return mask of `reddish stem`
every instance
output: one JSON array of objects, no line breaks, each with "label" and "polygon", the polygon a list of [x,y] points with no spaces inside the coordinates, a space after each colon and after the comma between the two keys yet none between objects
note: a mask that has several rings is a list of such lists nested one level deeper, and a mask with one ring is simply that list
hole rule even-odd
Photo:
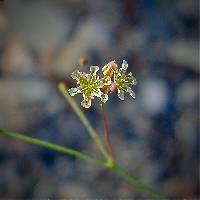
[{"label": "reddish stem", "polygon": [[113,160],[115,160],[115,157],[113,149],[110,138],[108,120],[106,111],[103,105],[102,106],[102,117],[104,129],[104,141],[107,149],[109,153]]}]

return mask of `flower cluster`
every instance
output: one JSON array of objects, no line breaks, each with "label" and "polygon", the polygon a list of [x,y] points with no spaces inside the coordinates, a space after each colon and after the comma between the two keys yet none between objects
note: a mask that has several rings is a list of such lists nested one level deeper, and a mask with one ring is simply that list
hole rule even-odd
[{"label": "flower cluster", "polygon": [[102,68],[103,76],[103,78],[96,74],[99,69],[100,68],[97,66],[92,66],[90,67],[90,71],[89,73],[83,72],[81,72],[77,70],[72,73],[71,77],[76,80],[78,87],[69,89],[69,94],[72,96],[82,93],[83,95],[83,100],[81,103],[82,107],[89,108],[91,105],[91,101],[95,96],[99,98],[104,104],[108,99],[108,94],[109,94],[116,90],[118,91],[118,97],[122,100],[124,100],[124,93],[127,92],[134,98],[135,98],[135,94],[130,87],[130,85],[136,85],[136,80],[133,76],[131,72],[127,74],[126,75],[126,71],[128,67],[128,63],[124,60],[123,61],[122,66],[120,69],[118,66],[115,62],[116,61],[112,61],[107,64]]}]

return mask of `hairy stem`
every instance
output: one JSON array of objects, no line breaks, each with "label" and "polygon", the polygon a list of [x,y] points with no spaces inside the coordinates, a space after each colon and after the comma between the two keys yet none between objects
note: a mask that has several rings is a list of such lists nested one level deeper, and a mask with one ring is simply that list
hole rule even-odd
[{"label": "hairy stem", "polygon": [[100,137],[98,135],[86,117],[83,113],[80,108],[77,104],[69,94],[67,89],[64,83],[60,83],[58,86],[59,90],[64,96],[67,101],[74,111],[84,125],[88,131],[88,132],[94,141],[104,157],[106,158],[109,163],[112,159],[108,153],[106,149],[101,141]]}]

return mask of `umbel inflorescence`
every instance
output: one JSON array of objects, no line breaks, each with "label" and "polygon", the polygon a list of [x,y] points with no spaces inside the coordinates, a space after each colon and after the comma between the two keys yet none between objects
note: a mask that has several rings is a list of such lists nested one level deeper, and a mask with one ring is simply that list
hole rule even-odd
[{"label": "umbel inflorescence", "polygon": [[102,74],[101,76],[96,73],[100,70],[98,66],[91,66],[89,72],[81,72],[77,70],[73,72],[71,76],[76,82],[78,86],[74,88],[69,89],[69,93],[72,97],[73,96],[77,94],[82,94],[83,96],[83,100],[81,103],[82,107],[88,108],[91,106],[91,102],[94,97],[96,97],[100,98],[101,102],[105,103],[108,99],[108,95],[116,90],[118,91],[118,97],[122,100],[124,100],[124,96],[125,92],[127,92],[134,98],[135,98],[135,94],[131,88],[130,85],[136,85],[136,80],[133,76],[131,72],[127,74],[126,73],[128,66],[128,64],[124,59],[121,68],[119,68],[115,61],[112,61],[105,65],[102,69]]}]

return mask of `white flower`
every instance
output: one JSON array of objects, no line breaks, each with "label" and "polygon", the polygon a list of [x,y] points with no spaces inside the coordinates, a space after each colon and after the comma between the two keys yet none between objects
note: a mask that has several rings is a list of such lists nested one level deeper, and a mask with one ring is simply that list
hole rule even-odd
[{"label": "white flower", "polygon": [[70,95],[73,96],[77,94],[82,93],[83,95],[83,100],[81,103],[82,106],[86,108],[89,108],[91,105],[91,100],[94,99],[95,96],[100,98],[100,99],[104,104],[108,99],[108,95],[103,93],[101,90],[105,85],[110,85],[111,83],[111,79],[107,77],[105,78],[101,78],[96,74],[99,69],[99,67],[97,66],[91,66],[90,69],[90,73],[81,72],[77,70],[76,71],[72,73],[71,77],[77,81],[77,83],[79,86],[75,88],[72,88],[68,90]]}]

